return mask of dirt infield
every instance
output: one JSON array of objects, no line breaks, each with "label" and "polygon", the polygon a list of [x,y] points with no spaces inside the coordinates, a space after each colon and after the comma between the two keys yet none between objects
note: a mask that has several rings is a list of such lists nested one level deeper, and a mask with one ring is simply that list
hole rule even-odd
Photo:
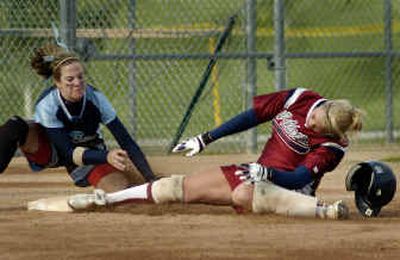
[{"label": "dirt infield", "polygon": [[[399,146],[383,146],[381,147],[357,147],[352,149],[338,168],[323,179],[318,196],[329,201],[343,199],[349,204],[351,212],[350,220],[342,221],[329,221],[310,219],[296,219],[271,215],[235,214],[230,207],[217,207],[205,205],[133,205],[120,207],[108,212],[72,213],[31,212],[25,210],[27,202],[41,198],[90,191],[90,189],[74,188],[64,170],[50,170],[40,173],[30,173],[24,158],[16,158],[10,167],[0,178],[0,259],[323,259],[400,259],[400,193],[396,194],[395,199],[383,209],[380,218],[364,219],[357,214],[353,201],[353,193],[346,192],[344,188],[345,171],[357,161],[372,159],[392,159],[388,162],[400,180]],[[225,155],[223,156],[200,156],[189,159],[175,156],[161,157],[150,157],[151,164],[158,174],[188,174],[202,167],[250,161],[257,157],[246,155]]]}]

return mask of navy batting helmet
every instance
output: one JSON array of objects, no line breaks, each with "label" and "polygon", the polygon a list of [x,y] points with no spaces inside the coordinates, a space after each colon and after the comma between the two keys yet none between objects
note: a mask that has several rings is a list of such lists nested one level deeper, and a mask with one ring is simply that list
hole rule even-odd
[{"label": "navy batting helmet", "polygon": [[380,212],[381,208],[389,203],[393,199],[396,189],[396,178],[389,166],[379,161],[367,161],[356,164],[352,167],[347,174],[346,179],[346,189],[349,191],[355,191],[355,202],[360,214],[366,217],[376,217]]}]

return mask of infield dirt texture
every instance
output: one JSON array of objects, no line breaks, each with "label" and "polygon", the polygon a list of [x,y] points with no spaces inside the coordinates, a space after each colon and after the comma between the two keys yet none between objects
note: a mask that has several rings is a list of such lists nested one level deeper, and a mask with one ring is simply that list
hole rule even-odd
[{"label": "infield dirt texture", "polygon": [[[342,199],[350,205],[351,215],[349,220],[341,221],[328,221],[312,219],[298,219],[269,215],[237,214],[229,207],[220,207],[204,205],[134,205],[119,207],[107,212],[72,213],[28,212],[25,208],[27,202],[41,198],[92,191],[73,186],[63,169],[51,170],[40,173],[31,173],[24,158],[15,158],[10,167],[0,178],[0,259],[194,259],[374,259],[400,259],[400,194],[397,192],[393,201],[383,209],[380,218],[364,219],[358,215],[353,200],[353,193],[345,191],[344,184],[346,172],[350,166],[362,160],[374,159],[378,160],[389,159],[388,162],[400,180],[400,146],[369,146],[351,148],[344,160],[336,170],[325,177],[318,192],[318,196],[328,201]],[[188,174],[198,169],[215,165],[244,162],[254,160],[256,156],[240,155],[206,156],[202,155],[190,159],[179,156],[153,157],[149,158],[153,167],[158,174]]]}]

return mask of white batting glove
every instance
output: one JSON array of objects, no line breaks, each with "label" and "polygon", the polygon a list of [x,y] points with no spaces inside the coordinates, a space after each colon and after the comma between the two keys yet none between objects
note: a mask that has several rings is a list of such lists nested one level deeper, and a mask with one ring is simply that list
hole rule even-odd
[{"label": "white batting glove", "polygon": [[206,145],[206,144],[203,139],[202,135],[198,135],[198,136],[190,138],[180,143],[173,148],[172,152],[176,153],[189,150],[190,151],[184,155],[190,157],[199,153],[203,150]]},{"label": "white batting glove", "polygon": [[253,183],[263,181],[267,181],[271,179],[271,173],[272,175],[271,169],[263,166],[257,163],[252,163],[248,164],[242,164],[239,166],[240,170],[235,171],[235,175],[240,176],[239,178],[244,181],[248,183]]}]

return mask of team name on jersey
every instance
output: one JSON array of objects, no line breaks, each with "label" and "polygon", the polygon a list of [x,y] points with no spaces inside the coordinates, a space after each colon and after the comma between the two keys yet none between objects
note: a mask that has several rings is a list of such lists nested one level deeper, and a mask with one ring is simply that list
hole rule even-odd
[{"label": "team name on jersey", "polygon": [[290,111],[284,110],[276,116],[273,120],[273,126],[281,140],[292,150],[300,154],[305,154],[310,151],[310,147],[308,137],[299,130],[300,128],[298,121],[293,118],[293,114]]},{"label": "team name on jersey", "polygon": [[85,135],[84,131],[74,130],[69,133],[69,136],[71,140],[74,144],[78,144],[78,145],[82,143],[89,142],[94,140],[99,137],[96,135]]}]

